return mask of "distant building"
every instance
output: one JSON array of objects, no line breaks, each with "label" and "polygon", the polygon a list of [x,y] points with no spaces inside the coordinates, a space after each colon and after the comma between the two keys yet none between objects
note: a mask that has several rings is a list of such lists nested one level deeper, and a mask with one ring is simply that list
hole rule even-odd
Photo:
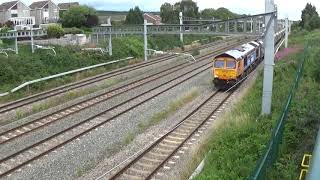
[{"label": "distant building", "polygon": [[30,17],[30,8],[24,4],[24,3],[19,0],[18,1],[14,1],[2,3],[0,6],[0,23],[5,23],[8,21],[12,21],[15,25],[20,26],[33,25],[35,24],[35,20],[34,17]]},{"label": "distant building", "polygon": [[81,5],[77,2],[71,2],[67,3],[59,3],[58,6],[60,11],[65,11],[71,8],[72,7],[73,7]]},{"label": "distant building", "polygon": [[160,22],[162,21],[160,16],[159,15],[155,15],[150,13],[144,13],[144,20],[147,20],[148,24],[159,25],[163,24]]},{"label": "distant building", "polygon": [[34,2],[29,6],[31,10],[31,16],[34,16],[35,18],[36,25],[52,23],[56,23],[59,19],[59,7],[54,3],[50,0],[45,0],[47,1],[42,1]]}]

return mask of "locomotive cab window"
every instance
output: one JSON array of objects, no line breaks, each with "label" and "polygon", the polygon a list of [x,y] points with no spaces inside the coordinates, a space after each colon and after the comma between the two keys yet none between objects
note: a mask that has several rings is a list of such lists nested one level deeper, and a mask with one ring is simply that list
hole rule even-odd
[{"label": "locomotive cab window", "polygon": [[215,68],[224,68],[225,66],[225,61],[223,60],[216,60],[215,63]]},{"label": "locomotive cab window", "polygon": [[227,64],[227,69],[235,69],[236,67],[236,62],[234,61],[227,61],[226,66]]}]

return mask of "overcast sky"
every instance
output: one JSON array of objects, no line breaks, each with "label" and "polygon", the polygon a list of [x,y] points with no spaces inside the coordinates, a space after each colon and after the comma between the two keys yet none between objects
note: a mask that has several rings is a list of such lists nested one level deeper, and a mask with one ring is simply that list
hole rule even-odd
[{"label": "overcast sky", "polygon": [[[179,1],[177,0],[77,0],[82,4],[86,4],[94,7],[100,10],[112,10],[119,11],[117,10],[125,11],[135,6],[139,6],[143,11],[159,11],[161,4],[167,2],[174,3]],[[200,10],[207,8],[214,8],[225,7],[237,13],[244,14],[255,14],[264,12],[264,0],[195,0],[200,8]],[[320,0],[275,0],[279,10],[279,14],[281,18],[288,15],[291,20],[299,20],[301,15],[302,10],[308,2],[309,2],[316,6],[319,13],[320,7]],[[57,3],[66,2],[70,2],[70,0],[52,0]],[[38,0],[21,0],[27,4],[31,4],[32,2]],[[9,0],[0,0],[1,3]]]}]

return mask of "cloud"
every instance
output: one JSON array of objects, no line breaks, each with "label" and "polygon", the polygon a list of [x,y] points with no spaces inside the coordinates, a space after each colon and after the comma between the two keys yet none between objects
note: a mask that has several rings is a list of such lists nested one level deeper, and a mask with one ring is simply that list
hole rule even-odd
[{"label": "cloud", "polygon": [[[135,6],[139,6],[142,10],[147,11],[159,11],[162,3],[168,2],[173,4],[179,0],[116,0],[79,0],[80,3],[92,6],[100,10],[104,10],[125,11]],[[264,4],[265,0],[195,0],[200,8],[200,9],[225,7],[237,13],[242,14],[256,14],[264,12]],[[278,5],[278,9],[280,18],[286,17],[288,15],[290,19],[295,20],[299,20],[301,15],[302,10],[308,2],[309,2],[316,6],[320,13],[320,0],[275,0],[276,4]],[[74,1],[72,0],[52,0],[57,3]],[[21,0],[27,4],[31,4],[34,0]],[[10,0],[0,0],[0,3],[5,2]]]}]

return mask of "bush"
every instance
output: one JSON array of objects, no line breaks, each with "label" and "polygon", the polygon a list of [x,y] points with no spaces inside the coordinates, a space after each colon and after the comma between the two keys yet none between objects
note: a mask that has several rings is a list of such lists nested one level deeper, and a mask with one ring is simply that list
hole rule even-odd
[{"label": "bush", "polygon": [[59,38],[64,35],[64,31],[62,27],[61,26],[56,24],[51,24],[53,25],[49,25],[47,29],[47,33],[49,38]]},{"label": "bush", "polygon": [[83,30],[75,27],[71,28],[64,28],[64,33],[67,34],[82,34],[85,32]]}]

